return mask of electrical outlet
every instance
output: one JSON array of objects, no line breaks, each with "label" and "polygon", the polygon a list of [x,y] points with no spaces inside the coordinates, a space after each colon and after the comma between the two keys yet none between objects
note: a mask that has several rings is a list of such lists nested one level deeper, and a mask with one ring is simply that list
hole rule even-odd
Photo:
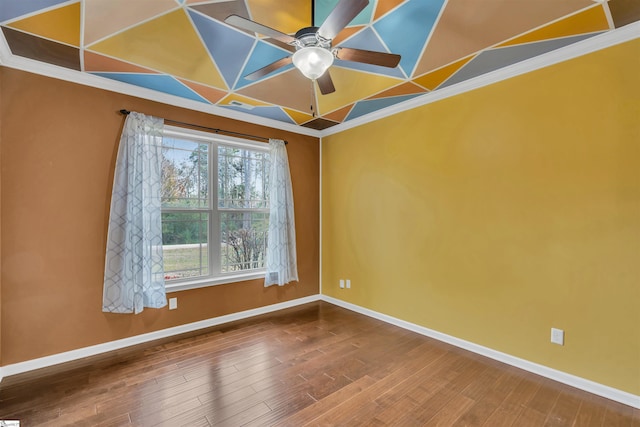
[{"label": "electrical outlet", "polygon": [[339,283],[339,287],[341,288],[345,288],[345,281],[342,279],[340,279]]},{"label": "electrical outlet", "polygon": [[177,309],[177,297],[173,297],[175,298],[169,298],[169,310],[172,310]]},{"label": "electrical outlet", "polygon": [[560,345],[564,345],[564,331],[560,329],[552,328],[551,329],[551,342]]},{"label": "electrical outlet", "polygon": [[346,282],[346,288],[349,289],[351,288],[351,283],[350,279],[347,279]]}]

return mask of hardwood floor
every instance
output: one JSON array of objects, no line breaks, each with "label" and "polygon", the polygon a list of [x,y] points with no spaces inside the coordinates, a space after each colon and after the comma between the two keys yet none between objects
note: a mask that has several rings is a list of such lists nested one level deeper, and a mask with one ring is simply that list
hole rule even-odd
[{"label": "hardwood floor", "polygon": [[211,329],[197,335],[116,353],[7,379],[0,383],[0,419],[19,419],[22,426],[261,426],[266,425],[299,426],[307,425],[376,426],[388,425],[417,426],[617,426],[640,427],[640,410],[611,401],[323,302],[319,302]]}]

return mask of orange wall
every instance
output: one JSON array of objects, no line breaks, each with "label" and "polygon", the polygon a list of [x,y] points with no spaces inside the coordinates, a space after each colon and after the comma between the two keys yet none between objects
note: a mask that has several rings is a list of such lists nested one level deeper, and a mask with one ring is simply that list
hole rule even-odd
[{"label": "orange wall", "polygon": [[[2,170],[1,265],[1,364],[6,365],[236,312],[317,294],[319,290],[319,141],[315,138],[205,114],[6,68],[0,68],[0,82],[4,90],[1,98],[0,120],[4,125],[0,135]],[[179,298],[178,310],[147,309],[140,315],[107,314],[101,311],[103,273],[110,195],[118,140],[124,119],[117,111],[122,108],[191,123],[287,140],[296,211],[299,283],[282,287],[264,288],[261,280],[222,285],[176,293]]]},{"label": "orange wall", "polygon": [[[2,303],[1,305],[2,297],[2,279],[1,275],[2,267],[2,247],[1,243],[2,239],[2,229],[1,225],[2,221],[2,191],[1,193],[2,185],[2,175],[0,172],[0,366],[2,366],[2,332]],[[0,114],[0,140],[1,142],[2,130],[2,114]],[[2,80],[0,77],[0,102],[2,98]],[[0,169],[1,171],[2,160],[2,156],[1,143],[0,145]]]}]

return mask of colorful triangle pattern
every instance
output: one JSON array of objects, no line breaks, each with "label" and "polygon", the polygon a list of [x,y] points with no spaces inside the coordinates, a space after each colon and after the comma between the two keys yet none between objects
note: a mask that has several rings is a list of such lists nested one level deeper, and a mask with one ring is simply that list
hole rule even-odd
[{"label": "colorful triangle pattern", "polygon": [[489,2],[462,0],[373,0],[335,37],[334,46],[401,54],[399,67],[388,68],[337,59],[329,71],[337,91],[323,96],[315,84],[302,76],[291,64],[253,82],[245,78],[250,73],[292,54],[292,48],[254,32],[234,27],[224,22],[229,15],[236,14],[291,35],[303,27],[322,24],[340,0],[293,0],[286,2],[271,0],[161,0],[146,1],[116,0],[38,0],[20,1],[0,0],[0,28],[11,54],[127,84],[207,105],[214,105],[285,123],[321,129],[343,123],[520,62],[630,24],[640,21],[640,1],[616,0],[597,2],[590,0],[541,1],[537,0],[493,0]]}]

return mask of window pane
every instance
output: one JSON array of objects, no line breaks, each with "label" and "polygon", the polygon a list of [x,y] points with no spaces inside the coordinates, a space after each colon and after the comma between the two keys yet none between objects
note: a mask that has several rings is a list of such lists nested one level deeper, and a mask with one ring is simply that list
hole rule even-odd
[{"label": "window pane", "polygon": [[162,207],[191,208],[202,208],[208,206],[208,187],[209,183],[208,162],[208,145],[191,141],[165,137],[163,142],[162,157]]},{"label": "window pane", "polygon": [[261,268],[263,268],[265,259],[268,227],[268,213],[262,212],[222,212],[220,216],[221,232],[221,269],[223,273]]},{"label": "window pane", "polygon": [[218,150],[218,207],[223,208],[268,208],[268,153],[241,149],[232,147],[220,146]]},{"label": "window pane", "polygon": [[186,212],[163,212],[162,216],[163,238],[163,247],[165,280],[171,280],[190,277],[209,275],[208,246],[208,213]]}]

